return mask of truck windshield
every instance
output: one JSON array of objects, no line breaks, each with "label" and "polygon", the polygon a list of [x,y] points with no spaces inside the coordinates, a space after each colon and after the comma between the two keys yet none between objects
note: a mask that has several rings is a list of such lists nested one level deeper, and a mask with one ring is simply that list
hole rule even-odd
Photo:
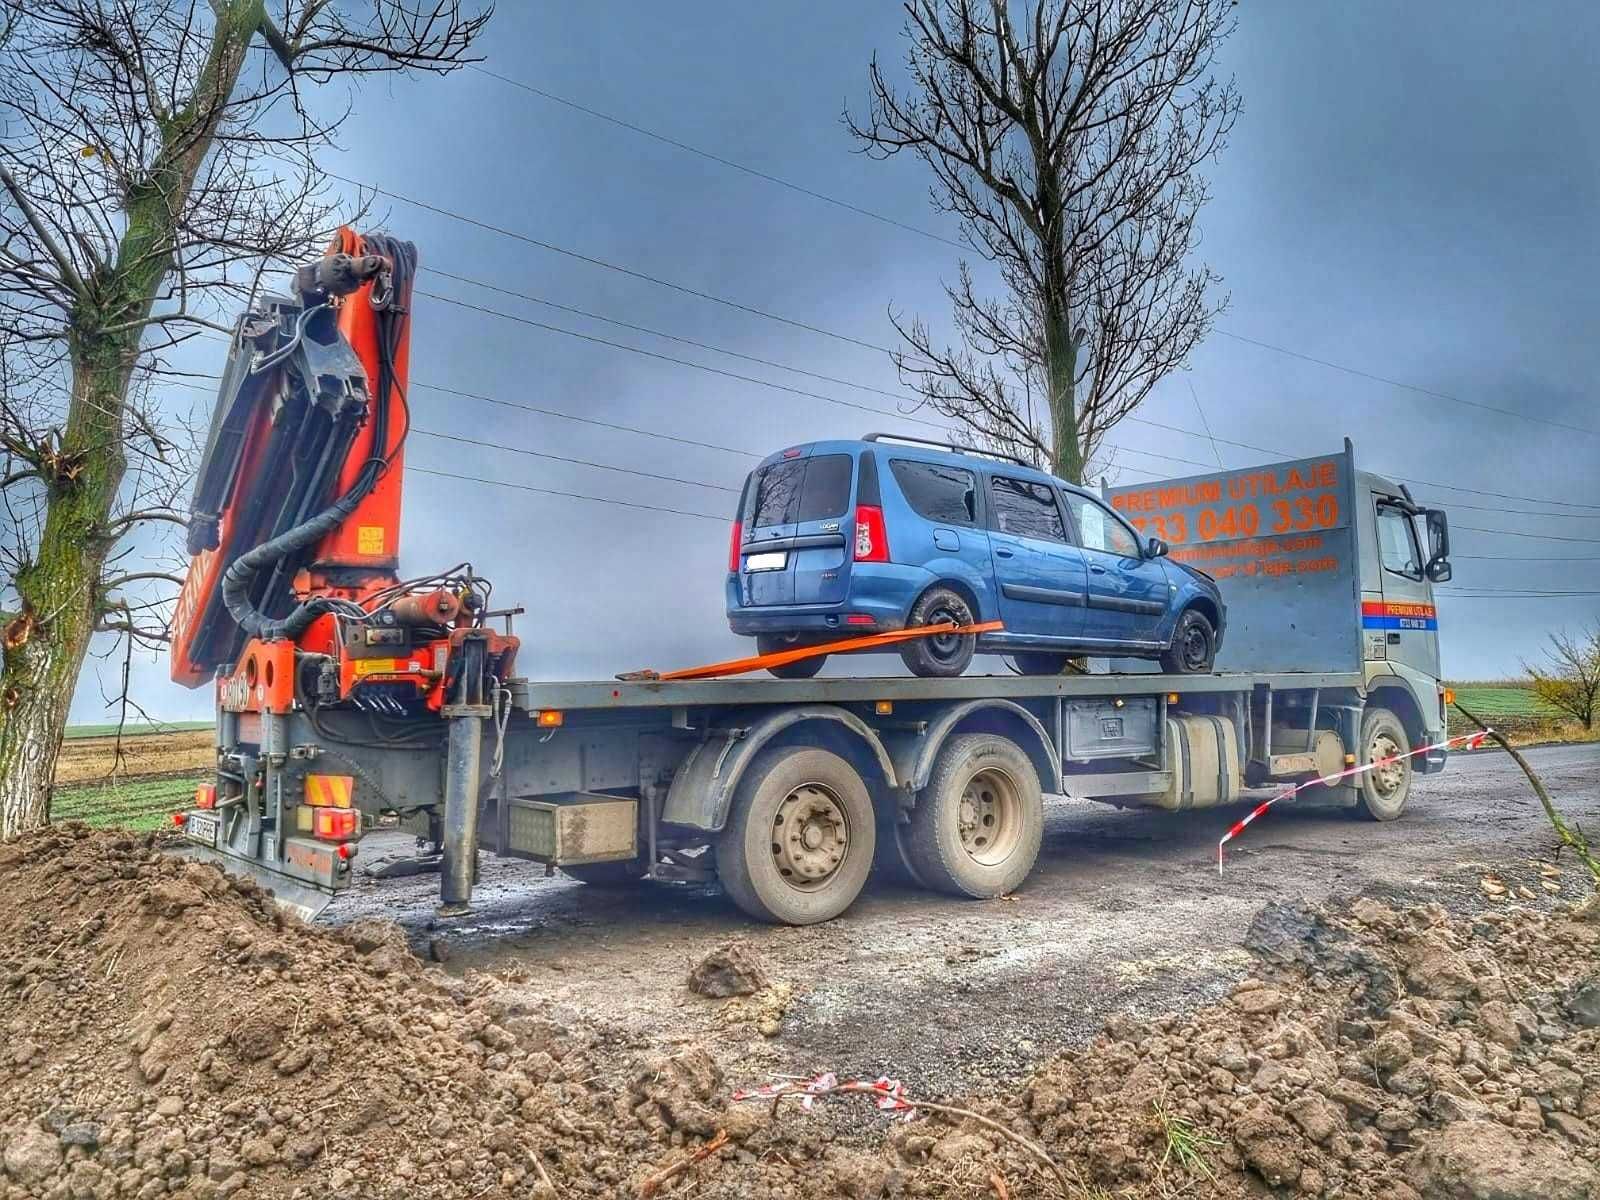
[{"label": "truck windshield", "polygon": [[842,516],[848,508],[852,470],[851,455],[837,454],[789,460],[773,464],[757,472],[750,524],[752,528],[823,520]]}]

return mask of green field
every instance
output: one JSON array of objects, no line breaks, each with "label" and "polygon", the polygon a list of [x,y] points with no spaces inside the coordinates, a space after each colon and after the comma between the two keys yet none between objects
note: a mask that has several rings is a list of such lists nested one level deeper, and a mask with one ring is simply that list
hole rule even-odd
[{"label": "green field", "polygon": [[[168,723],[130,723],[122,728],[123,735],[130,737],[212,728],[214,721],[181,721]],[[118,731],[118,724],[112,723],[72,725],[67,728],[65,736],[69,739],[115,736]]]},{"label": "green field", "polygon": [[1457,702],[1483,718],[1514,718],[1535,721],[1561,720],[1564,716],[1559,710],[1538,698],[1529,687],[1515,683],[1468,682],[1448,685],[1454,688]]},{"label": "green field", "polygon": [[81,820],[94,827],[116,827],[141,830],[163,827],[170,824],[170,813],[192,805],[196,784],[196,777],[187,776],[181,778],[149,780],[132,779],[112,780],[58,790],[52,798],[51,815],[54,821]]}]

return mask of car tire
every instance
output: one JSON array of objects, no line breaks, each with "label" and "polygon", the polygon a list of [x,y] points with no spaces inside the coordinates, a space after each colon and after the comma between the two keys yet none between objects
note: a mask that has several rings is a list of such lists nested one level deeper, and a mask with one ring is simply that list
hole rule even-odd
[{"label": "car tire", "polygon": [[747,914],[761,921],[807,926],[843,913],[858,896],[872,868],[876,838],[875,811],[866,785],[848,761],[828,751],[801,746],[779,746],[760,751],[744,773],[736,791],[726,825],[716,843],[715,855],[719,880],[728,897]]},{"label": "car tire", "polygon": [[1012,656],[1019,672],[1026,676],[1043,676],[1062,674],[1071,656],[1063,653],[1028,651],[1016,651]]},{"label": "car tire", "polygon": [[[1411,757],[1399,757],[1386,767],[1377,767],[1355,776],[1358,801],[1357,809],[1365,818],[1386,823],[1398,819],[1403,813],[1414,775]],[[1371,707],[1364,712],[1361,725],[1359,762],[1365,764],[1404,754],[1409,750],[1409,740],[1402,723],[1392,711],[1381,707]]]},{"label": "car tire", "polygon": [[1037,773],[1027,754],[1011,740],[994,734],[976,733],[953,736],[940,751],[926,786],[919,792],[904,841],[908,857],[917,877],[934,890],[972,898],[990,898],[1008,893],[1023,882],[1037,859],[1043,836],[1042,791]]},{"label": "car tire", "polygon": [[1188,608],[1179,615],[1169,647],[1160,655],[1159,662],[1164,672],[1171,674],[1208,674],[1214,670],[1216,647],[1215,630],[1208,618],[1196,608]]},{"label": "car tire", "polygon": [[642,859],[636,858],[628,860],[563,866],[559,868],[564,874],[591,887],[602,889],[630,889],[645,880],[646,866]]},{"label": "car tire", "polygon": [[[778,666],[770,666],[766,669],[773,676],[783,679],[808,679],[818,675],[828,655],[818,655]],[[800,639],[760,635],[756,641],[758,655],[762,656],[799,648],[805,644]]]},{"label": "car tire", "polygon": [[[956,677],[962,674],[970,663],[975,650],[976,637],[972,635],[930,635],[906,641],[901,648],[901,657],[912,674],[926,678]],[[951,621],[961,626],[977,623],[971,605],[958,593],[946,586],[934,586],[925,591],[912,606],[906,622],[908,628]]]}]

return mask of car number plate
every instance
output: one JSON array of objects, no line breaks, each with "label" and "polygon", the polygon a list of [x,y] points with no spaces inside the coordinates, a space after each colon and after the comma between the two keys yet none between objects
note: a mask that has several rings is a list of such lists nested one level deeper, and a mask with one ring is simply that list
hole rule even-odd
[{"label": "car number plate", "polygon": [[787,551],[750,554],[746,558],[746,569],[752,572],[781,570],[787,566]]},{"label": "car number plate", "polygon": [[186,819],[184,826],[184,834],[187,839],[216,848],[219,823],[217,816],[209,813],[191,812]]}]

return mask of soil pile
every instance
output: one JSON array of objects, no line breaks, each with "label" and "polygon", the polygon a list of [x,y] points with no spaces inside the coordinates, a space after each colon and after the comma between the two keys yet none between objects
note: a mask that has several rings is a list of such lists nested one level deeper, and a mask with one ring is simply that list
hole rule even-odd
[{"label": "soil pile", "polygon": [[[0,848],[0,1197],[379,1198],[639,1196],[648,1179],[726,1133],[718,1148],[656,1187],[658,1197],[737,1198],[1059,1196],[1055,1176],[1027,1150],[982,1120],[930,1114],[905,1123],[874,1113],[867,1097],[830,1097],[808,1113],[795,1104],[729,1104],[730,1083],[705,1048],[652,1057],[608,1044],[598,1031],[555,1026],[528,997],[487,976],[453,980],[411,956],[394,926],[366,923],[332,933],[283,917],[257,887],[159,853],[152,839],[64,826]],[[1600,925],[1509,908],[1454,921],[1438,906],[1396,910],[1366,898],[1336,912],[1269,906],[1250,933],[1262,966],[1223,1003],[1180,1019],[1112,1021],[1104,1033],[1007,1093],[957,1102],[1044,1148],[1085,1197],[1304,1195],[1382,1200],[1593,1200],[1600,1190]]]}]

